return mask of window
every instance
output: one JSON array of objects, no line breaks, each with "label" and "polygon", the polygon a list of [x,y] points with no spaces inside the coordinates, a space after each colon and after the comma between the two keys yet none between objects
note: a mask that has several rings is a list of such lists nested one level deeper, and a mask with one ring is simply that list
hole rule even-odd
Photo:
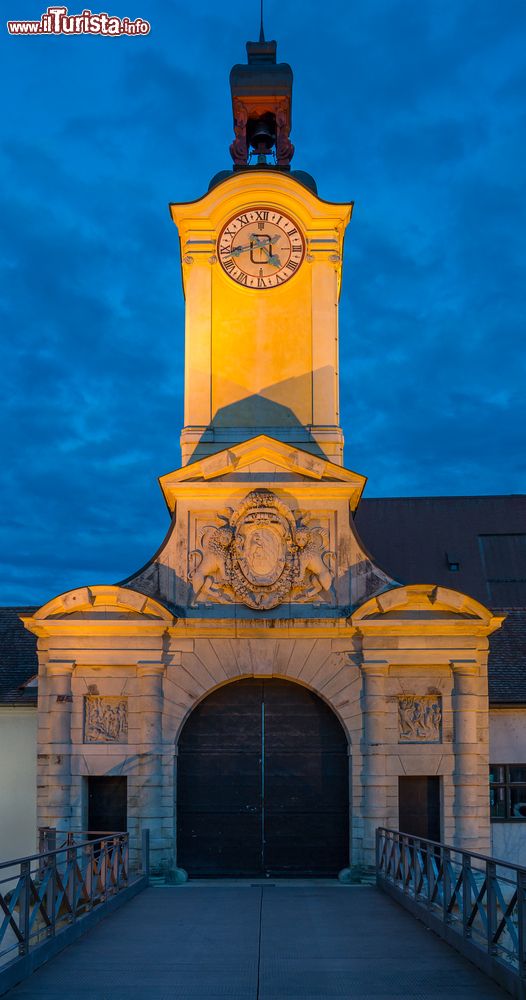
[{"label": "window", "polygon": [[514,821],[526,820],[526,764],[519,765],[515,764],[510,765],[494,764],[490,766],[490,811],[492,820],[503,820]]},{"label": "window", "polygon": [[446,552],[446,563],[448,568],[450,572],[460,572],[460,560],[457,555]]}]

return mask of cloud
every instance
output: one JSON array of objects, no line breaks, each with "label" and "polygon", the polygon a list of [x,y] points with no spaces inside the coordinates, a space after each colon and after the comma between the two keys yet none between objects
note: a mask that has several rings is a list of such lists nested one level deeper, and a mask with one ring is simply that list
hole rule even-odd
[{"label": "cloud", "polygon": [[[194,8],[151,0],[147,14],[153,31],[143,39],[44,38],[8,40],[2,72],[7,101],[0,154],[1,230],[0,322],[5,333],[0,375],[3,433],[0,473],[4,505],[0,527],[3,602],[43,601],[71,586],[122,579],[147,560],[164,536],[168,520],[156,477],[179,465],[184,325],[177,233],[166,208],[170,200],[191,200],[203,194],[212,175],[228,166],[232,126],[228,82],[230,65],[245,58],[244,39],[257,36],[257,17],[242,0],[220,7],[208,0]],[[522,0],[507,0],[506,9],[474,1],[361,0],[351,8],[344,0],[331,0],[320,17],[319,3],[266,3],[267,35],[278,38],[278,56],[294,68],[294,165],[315,174],[322,198],[357,201],[346,244],[341,311],[341,392],[347,463],[369,476],[369,495],[517,492],[526,489],[524,450],[524,161],[524,6]]]}]

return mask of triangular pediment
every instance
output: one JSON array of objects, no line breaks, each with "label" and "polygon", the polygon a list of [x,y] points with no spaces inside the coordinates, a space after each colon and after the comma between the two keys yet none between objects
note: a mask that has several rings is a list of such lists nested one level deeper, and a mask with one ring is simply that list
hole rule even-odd
[{"label": "triangular pediment", "polygon": [[260,435],[189,464],[162,477],[159,481],[169,508],[173,509],[175,496],[182,484],[229,481],[235,476],[237,481],[242,476],[249,483],[252,477],[266,477],[270,480],[277,476],[284,482],[319,482],[345,485],[349,490],[352,508],[357,506],[367,479],[322,457],[264,435]]}]

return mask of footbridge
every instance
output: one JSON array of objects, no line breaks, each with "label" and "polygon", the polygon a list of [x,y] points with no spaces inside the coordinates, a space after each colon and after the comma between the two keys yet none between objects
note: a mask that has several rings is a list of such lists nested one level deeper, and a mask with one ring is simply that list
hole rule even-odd
[{"label": "footbridge", "polygon": [[526,870],[389,830],[378,829],[376,884],[367,884],[350,873],[347,880],[192,880],[180,885],[152,885],[148,877],[146,842],[143,868],[130,869],[127,834],[83,840],[72,836],[56,849],[0,866],[0,994],[13,998],[56,1000],[225,1000],[264,1000],[350,998],[470,998],[525,997],[525,902]]}]

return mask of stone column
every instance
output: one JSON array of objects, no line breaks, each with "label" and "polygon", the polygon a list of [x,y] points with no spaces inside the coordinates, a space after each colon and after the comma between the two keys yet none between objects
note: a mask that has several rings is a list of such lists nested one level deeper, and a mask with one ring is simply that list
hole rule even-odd
[{"label": "stone column", "polygon": [[47,824],[61,830],[69,830],[72,812],[71,793],[71,714],[72,704],[71,681],[76,661],[66,660],[49,660],[46,667],[46,683],[48,703],[48,724],[49,728],[48,761]]},{"label": "stone column", "polygon": [[140,680],[140,695],[139,708],[141,720],[141,788],[139,812],[142,828],[150,828],[150,855],[152,872],[161,868],[162,836],[162,753],[163,749],[162,736],[163,682],[165,666],[157,661],[143,662],[138,664],[138,676]]},{"label": "stone column", "polygon": [[[455,762],[453,776],[454,794],[453,813],[455,825],[455,845],[469,850],[479,850],[480,836],[478,812],[480,785],[477,720],[480,680],[479,675],[479,665],[477,660],[456,660],[450,662],[453,675],[453,705]],[[485,782],[489,780],[486,773]]]},{"label": "stone column", "polygon": [[375,832],[377,827],[385,824],[387,811],[386,796],[386,770],[384,728],[386,706],[385,701],[385,682],[389,662],[381,660],[368,660],[361,664],[362,679],[363,753],[362,775],[363,797],[363,844],[364,864],[375,865]]}]

